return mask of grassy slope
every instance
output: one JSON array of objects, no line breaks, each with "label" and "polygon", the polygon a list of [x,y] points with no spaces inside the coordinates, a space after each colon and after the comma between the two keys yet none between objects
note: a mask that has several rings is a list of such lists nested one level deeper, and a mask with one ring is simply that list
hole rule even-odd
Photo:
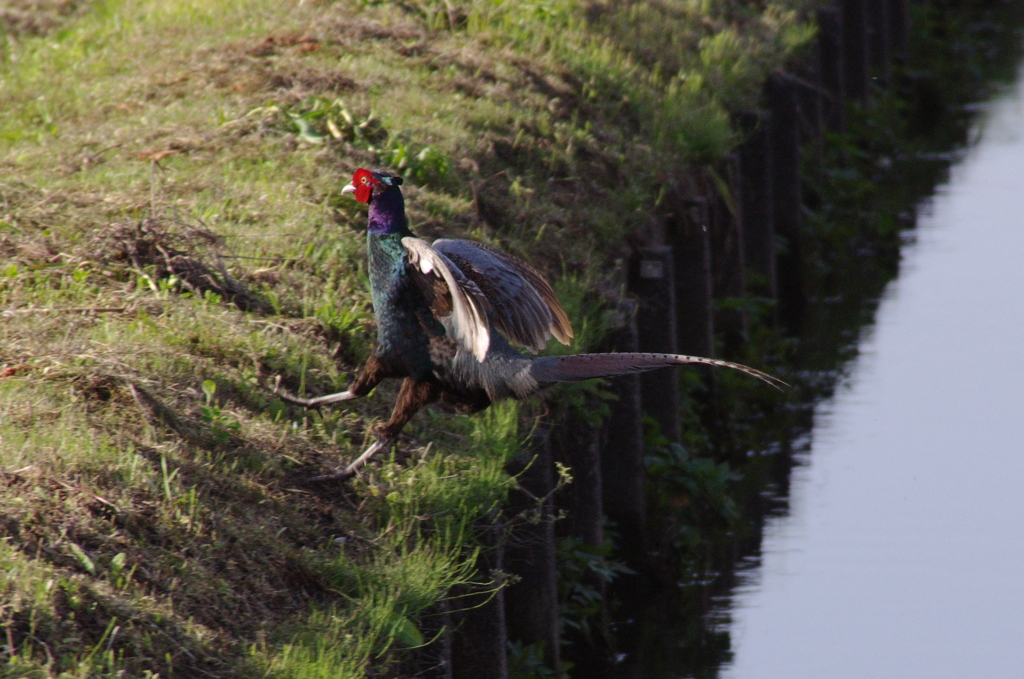
[{"label": "grassy slope", "polygon": [[[468,419],[431,411],[411,425],[400,456],[349,490],[310,488],[302,479],[333,468],[363,445],[369,426],[387,415],[394,388],[383,387],[365,401],[323,415],[285,409],[266,389],[275,374],[293,389],[337,390],[345,385],[373,342],[358,205],[340,199],[340,189],[355,166],[389,166],[407,175],[412,221],[421,235],[471,235],[522,254],[560,279],[577,325],[598,326],[593,300],[618,290],[617,261],[625,234],[642,231],[655,219],[658,191],[685,163],[715,159],[734,143],[726,112],[750,104],[762,77],[809,34],[786,6],[755,11],[738,2],[518,3],[201,2],[25,2],[4,10],[0,58],[0,475],[0,659],[0,676],[142,676],[246,676],[270,670],[285,676],[362,676],[369,661],[385,671],[394,649],[419,643],[419,614],[472,574],[473,523],[501,501],[510,481],[500,469],[517,447],[517,408]],[[124,309],[79,313],[68,308]]]}]

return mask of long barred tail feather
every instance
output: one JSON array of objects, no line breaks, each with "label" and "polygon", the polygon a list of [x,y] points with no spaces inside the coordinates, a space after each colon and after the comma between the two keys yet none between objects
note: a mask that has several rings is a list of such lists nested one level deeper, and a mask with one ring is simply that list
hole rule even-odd
[{"label": "long barred tail feather", "polygon": [[729,368],[740,371],[757,378],[778,389],[789,385],[781,380],[758,370],[744,365],[720,360],[694,356],[656,353],[596,353],[565,356],[536,358],[532,363],[529,374],[541,384],[577,381],[595,378],[638,373],[674,365],[697,364]]}]

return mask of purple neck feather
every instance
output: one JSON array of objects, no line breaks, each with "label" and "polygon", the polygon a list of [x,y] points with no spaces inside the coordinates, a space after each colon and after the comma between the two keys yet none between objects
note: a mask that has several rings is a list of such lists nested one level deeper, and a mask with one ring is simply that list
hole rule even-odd
[{"label": "purple neck feather", "polygon": [[380,194],[374,195],[370,202],[368,232],[378,235],[385,235],[408,231],[408,224],[404,204],[404,199],[400,190],[396,187],[392,187]]}]

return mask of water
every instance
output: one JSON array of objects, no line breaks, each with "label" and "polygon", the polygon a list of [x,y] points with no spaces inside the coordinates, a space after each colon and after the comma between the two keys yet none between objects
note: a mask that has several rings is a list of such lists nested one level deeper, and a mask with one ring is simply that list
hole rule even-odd
[{"label": "water", "polygon": [[787,679],[1024,677],[1024,84],[1024,72],[1016,88],[991,102],[978,127],[979,140],[953,170],[949,181],[921,211],[914,244],[906,248],[900,275],[887,289],[874,324],[864,335],[850,382],[818,410],[806,464],[794,470],[789,515],[768,520],[759,567],[746,571],[731,601],[733,661],[721,674],[736,679],[783,678]]}]

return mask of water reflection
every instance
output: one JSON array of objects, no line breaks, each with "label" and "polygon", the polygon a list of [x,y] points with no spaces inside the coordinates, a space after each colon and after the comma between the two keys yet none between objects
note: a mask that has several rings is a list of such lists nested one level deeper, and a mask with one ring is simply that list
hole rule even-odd
[{"label": "water reflection", "polygon": [[981,140],[953,170],[949,181],[919,214],[917,243],[906,249],[899,279],[888,286],[871,333],[860,341],[860,354],[848,384],[816,412],[810,459],[793,472],[788,515],[767,521],[758,568],[743,571],[731,602],[733,661],[722,676],[750,679],[761,677],[917,677],[1024,676],[1024,492],[1024,378],[1024,266],[1024,98],[1020,85],[992,103],[981,122]]}]

